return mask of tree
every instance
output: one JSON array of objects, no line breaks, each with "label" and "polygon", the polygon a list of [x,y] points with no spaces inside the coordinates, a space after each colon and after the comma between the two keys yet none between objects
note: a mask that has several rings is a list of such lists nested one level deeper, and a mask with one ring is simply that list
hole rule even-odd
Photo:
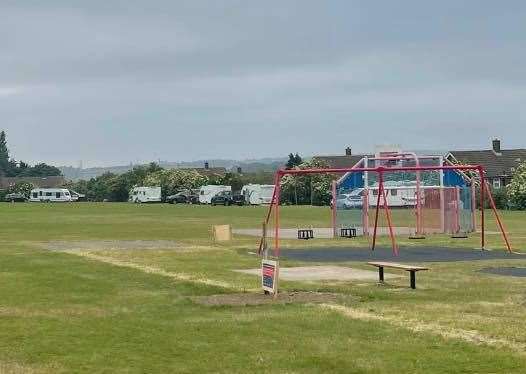
[{"label": "tree", "polygon": [[526,162],[523,162],[518,166],[516,170],[513,178],[511,182],[507,187],[507,191],[508,197],[510,201],[514,208],[522,210],[526,209]]},{"label": "tree", "polygon": [[28,182],[19,182],[14,185],[15,186],[10,187],[8,192],[11,193],[19,193],[25,196],[25,197],[29,197],[30,195],[31,190],[34,188],[33,184],[32,184]]},{"label": "tree", "polygon": [[9,153],[7,145],[6,133],[2,130],[0,133],[0,175],[5,175],[8,173],[9,167]]},{"label": "tree", "polygon": [[57,167],[49,165],[45,163],[40,163],[32,167],[26,167],[25,169],[21,169],[21,172],[17,174],[17,176],[30,177],[41,177],[54,176],[58,176],[62,175],[61,171]]},{"label": "tree", "polygon": [[[300,204],[325,205],[329,203],[331,198],[331,182],[334,177],[326,174],[313,174],[309,175],[285,175],[282,179],[281,185],[282,193],[282,200],[285,202]],[[326,164],[320,161],[314,160],[304,162],[296,167],[300,169],[321,168],[327,168]]]},{"label": "tree", "polygon": [[292,169],[296,167],[297,166],[301,165],[303,161],[297,152],[295,155],[292,153],[290,153],[288,157],[290,157],[289,158],[285,166],[287,170],[288,169]]}]

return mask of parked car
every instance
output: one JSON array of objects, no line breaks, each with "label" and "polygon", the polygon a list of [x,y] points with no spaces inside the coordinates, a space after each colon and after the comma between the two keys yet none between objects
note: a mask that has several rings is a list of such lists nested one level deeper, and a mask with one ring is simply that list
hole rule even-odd
[{"label": "parked car", "polygon": [[24,195],[20,193],[12,193],[5,195],[5,196],[4,200],[7,202],[25,202],[27,199],[28,198]]},{"label": "parked car", "polygon": [[165,202],[172,204],[186,204],[184,203],[193,204],[198,204],[199,202],[199,196],[191,193],[183,192],[179,192],[179,193],[172,195],[166,197]]},{"label": "parked car", "polygon": [[234,194],[232,197],[232,204],[236,205],[241,206],[245,205],[246,199],[245,201],[245,196],[241,194]]},{"label": "parked car", "polygon": [[209,203],[213,206],[218,205],[226,205],[224,206],[231,205],[233,202],[232,195],[230,191],[223,191],[216,194],[216,195],[211,198],[211,202]]},{"label": "parked car", "polygon": [[236,205],[241,206],[245,204],[245,198],[243,195],[239,194],[233,194],[229,191],[223,191],[214,196],[211,200],[211,205],[226,205],[224,206],[232,205]]}]

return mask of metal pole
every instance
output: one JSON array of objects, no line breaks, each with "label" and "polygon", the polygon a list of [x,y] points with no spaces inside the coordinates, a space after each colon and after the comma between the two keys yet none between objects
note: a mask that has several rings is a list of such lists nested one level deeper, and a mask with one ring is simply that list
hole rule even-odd
[{"label": "metal pole", "polygon": [[484,205],[485,195],[485,185],[486,185],[483,168],[481,167],[480,166],[478,170],[479,172],[481,187],[480,197],[481,221],[481,249],[484,250],[485,248],[485,209]]},{"label": "metal pole", "polygon": [[[274,188],[272,197],[271,202],[269,206],[266,218],[264,222],[265,222],[266,226],[268,226],[271,216],[274,203],[276,196],[276,188],[278,181],[278,173],[276,173],[274,180]],[[259,255],[262,252],[264,243],[264,238],[262,238],[260,242],[258,253]]]},{"label": "metal pole", "polygon": [[471,208],[472,222],[473,232],[477,232],[476,221],[476,211],[477,213],[476,206],[476,195],[475,180],[472,176],[471,181],[471,204],[472,204]]},{"label": "metal pole", "polygon": [[282,176],[280,172],[278,172],[277,177],[277,182],[275,188],[275,202],[274,200],[275,206],[275,247],[274,251],[275,257],[279,258],[280,254],[279,241],[280,219],[280,213],[279,209],[280,199],[280,188],[281,176]]},{"label": "metal pole", "polygon": [[337,181],[333,179],[332,184],[332,222],[333,234],[333,238],[337,237],[337,227],[336,229],[337,221]]},{"label": "metal pole", "polygon": [[[511,253],[512,249],[509,241],[507,235],[506,231],[498,213],[496,207],[494,200],[491,194],[490,192],[488,195],[490,205],[493,211],[499,227],[504,241],[506,245],[509,252]],[[489,185],[487,189],[489,190]]]},{"label": "metal pole", "polygon": [[383,173],[384,172],[380,171],[378,172],[379,184],[378,195],[375,214],[375,222],[373,234],[372,250],[375,250],[377,232],[379,213],[380,198],[381,196],[380,189],[383,185]]},{"label": "metal pole", "polygon": [[398,251],[393,230],[391,217],[386,195],[383,183],[383,180],[381,180],[381,188],[383,200],[383,206],[385,211],[386,217],[388,224],[389,232],[391,240],[392,245],[393,253],[396,257],[398,255]]},{"label": "metal pole", "polygon": [[455,219],[455,232],[458,233],[460,232],[461,225],[460,224],[460,190],[458,186],[456,188],[455,186],[456,199],[455,206],[456,204]]}]

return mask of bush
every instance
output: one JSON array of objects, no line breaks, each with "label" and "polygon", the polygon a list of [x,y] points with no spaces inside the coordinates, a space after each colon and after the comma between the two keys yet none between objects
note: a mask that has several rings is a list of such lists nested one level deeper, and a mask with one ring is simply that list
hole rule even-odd
[{"label": "bush", "polygon": [[522,162],[516,170],[515,174],[511,182],[507,187],[507,195],[512,206],[516,209],[525,210],[526,208],[526,162]]}]

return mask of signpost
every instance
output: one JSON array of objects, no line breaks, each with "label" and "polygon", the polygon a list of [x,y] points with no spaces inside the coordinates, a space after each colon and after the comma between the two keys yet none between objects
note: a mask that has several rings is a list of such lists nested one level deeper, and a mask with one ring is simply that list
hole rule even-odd
[{"label": "signpost", "polygon": [[263,259],[262,262],[262,287],[266,294],[274,294],[274,297],[277,297],[278,291],[279,269],[278,261]]}]

